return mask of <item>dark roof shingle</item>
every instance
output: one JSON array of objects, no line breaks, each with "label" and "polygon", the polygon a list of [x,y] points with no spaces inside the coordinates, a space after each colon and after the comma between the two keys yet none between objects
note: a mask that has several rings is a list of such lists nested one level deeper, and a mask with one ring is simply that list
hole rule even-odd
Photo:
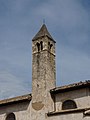
[{"label": "dark roof shingle", "polygon": [[46,26],[47,25],[43,24],[39,31],[32,40],[34,41],[35,40],[42,37],[46,36],[53,40],[55,42],[54,40],[48,31]]}]

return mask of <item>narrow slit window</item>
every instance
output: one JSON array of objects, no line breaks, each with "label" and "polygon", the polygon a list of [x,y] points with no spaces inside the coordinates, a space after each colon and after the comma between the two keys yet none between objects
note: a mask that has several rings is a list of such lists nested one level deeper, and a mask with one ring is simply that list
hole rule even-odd
[{"label": "narrow slit window", "polygon": [[43,42],[41,40],[40,44],[41,46],[41,50],[43,50]]},{"label": "narrow slit window", "polygon": [[50,42],[48,42],[48,48],[50,51]]},{"label": "narrow slit window", "polygon": [[50,46],[50,51],[53,45],[51,43]]},{"label": "narrow slit window", "polygon": [[49,41],[48,43],[48,48],[50,51],[53,45],[52,43],[51,45]]},{"label": "narrow slit window", "polygon": [[40,50],[40,44],[38,42],[37,45],[38,53]]}]

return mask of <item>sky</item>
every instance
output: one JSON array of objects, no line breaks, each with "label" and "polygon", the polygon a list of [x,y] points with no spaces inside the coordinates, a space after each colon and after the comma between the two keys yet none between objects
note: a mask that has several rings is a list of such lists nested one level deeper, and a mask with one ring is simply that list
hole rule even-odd
[{"label": "sky", "polygon": [[0,0],[0,99],[4,99],[17,96],[26,94],[31,93],[32,85],[32,39],[39,30],[43,23],[43,19],[45,19],[45,23],[48,29],[48,30],[56,42],[56,80],[57,86],[65,85],[77,82],[88,80],[90,80],[90,0]]}]

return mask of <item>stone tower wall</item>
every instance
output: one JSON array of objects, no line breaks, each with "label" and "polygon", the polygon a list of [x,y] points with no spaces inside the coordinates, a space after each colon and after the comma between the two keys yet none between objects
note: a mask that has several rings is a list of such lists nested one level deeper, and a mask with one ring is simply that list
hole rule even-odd
[{"label": "stone tower wall", "polygon": [[[55,42],[47,36],[42,36],[44,37],[41,37],[33,41],[32,42],[32,112],[31,117],[32,115],[32,120],[40,120],[41,117],[43,120],[46,119],[46,116],[45,116],[48,111],[50,111],[54,110],[54,103],[52,98],[50,94],[50,89],[54,88],[56,84],[55,81],[56,81],[55,58]],[[41,45],[42,42],[42,47]]]}]

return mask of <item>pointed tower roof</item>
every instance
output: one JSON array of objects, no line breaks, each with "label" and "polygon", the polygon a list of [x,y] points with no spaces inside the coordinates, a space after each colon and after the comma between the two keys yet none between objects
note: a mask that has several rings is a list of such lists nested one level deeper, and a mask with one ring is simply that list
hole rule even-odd
[{"label": "pointed tower roof", "polygon": [[48,31],[46,26],[47,25],[43,24],[39,31],[32,40],[35,40],[41,37],[47,36],[48,37],[54,41],[55,42],[54,40]]}]

